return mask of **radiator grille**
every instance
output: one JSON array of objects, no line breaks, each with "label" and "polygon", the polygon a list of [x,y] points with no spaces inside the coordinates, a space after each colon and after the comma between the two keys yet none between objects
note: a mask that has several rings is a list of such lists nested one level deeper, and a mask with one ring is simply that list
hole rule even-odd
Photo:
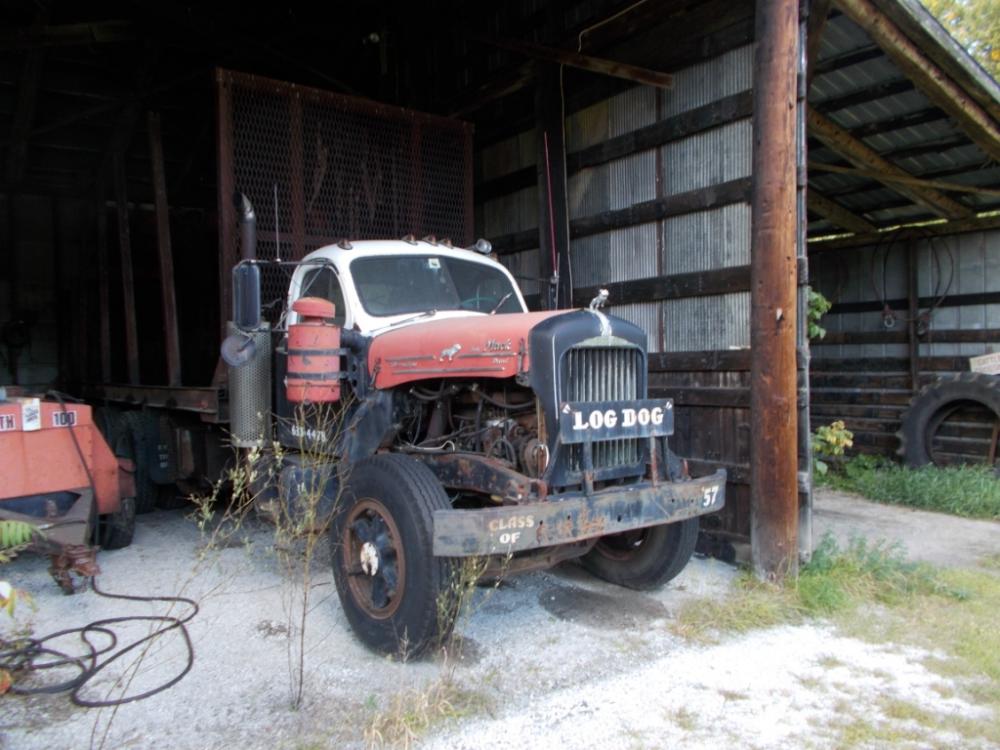
[{"label": "radiator grille", "polygon": [[[569,349],[565,358],[565,376],[566,390],[564,400],[582,402],[636,400],[645,396],[640,390],[643,374],[643,356],[641,350],[634,348],[581,348]],[[592,447],[593,469],[610,469],[634,465],[639,462],[639,445],[637,439],[620,439],[594,443]],[[573,445],[570,454],[570,466],[573,471],[581,471],[583,467],[583,445]]]}]

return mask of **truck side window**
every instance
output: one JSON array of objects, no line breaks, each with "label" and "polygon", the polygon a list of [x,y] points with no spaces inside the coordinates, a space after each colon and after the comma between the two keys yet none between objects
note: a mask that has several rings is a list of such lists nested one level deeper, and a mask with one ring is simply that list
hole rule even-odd
[{"label": "truck side window", "polygon": [[346,317],[346,308],[342,291],[336,274],[329,268],[324,267],[306,273],[301,284],[299,297],[320,297],[331,301],[335,306],[336,314],[334,319],[335,325],[344,326]]}]

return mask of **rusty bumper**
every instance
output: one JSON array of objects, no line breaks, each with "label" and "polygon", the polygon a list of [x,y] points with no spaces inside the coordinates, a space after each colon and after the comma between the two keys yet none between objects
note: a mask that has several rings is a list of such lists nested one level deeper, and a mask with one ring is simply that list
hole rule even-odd
[{"label": "rusty bumper", "polygon": [[661,482],[656,485],[646,481],[631,485],[610,487],[590,494],[572,493],[551,496],[545,501],[483,509],[434,511],[433,551],[436,556],[466,556],[507,554],[578,541],[682,520],[717,511],[724,507],[726,472],[720,469],[715,474],[683,482]]}]

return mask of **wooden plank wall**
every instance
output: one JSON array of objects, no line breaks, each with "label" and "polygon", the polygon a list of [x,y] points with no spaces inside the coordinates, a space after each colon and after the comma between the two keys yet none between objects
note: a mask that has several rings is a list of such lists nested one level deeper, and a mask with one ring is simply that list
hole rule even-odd
[{"label": "wooden plank wall", "polygon": [[[909,355],[907,264],[907,248],[888,239],[882,246],[821,252],[810,258],[812,284],[835,304],[821,323],[829,330],[825,338],[811,342],[810,380],[812,429],[839,419],[855,434],[853,452],[895,456],[899,443],[896,432],[914,393]],[[917,334],[917,388],[969,370],[969,357],[1000,351],[1000,231],[989,230],[934,239],[917,237],[912,243],[917,272],[917,304],[928,320]],[[945,460],[983,459],[988,453],[994,419],[982,411],[964,410],[940,430],[939,448]],[[886,307],[896,319],[891,328],[883,324]]]}]

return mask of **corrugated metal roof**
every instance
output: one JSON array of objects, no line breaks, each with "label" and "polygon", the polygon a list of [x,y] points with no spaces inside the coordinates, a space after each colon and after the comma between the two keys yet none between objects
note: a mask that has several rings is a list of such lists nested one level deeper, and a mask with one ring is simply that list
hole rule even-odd
[{"label": "corrugated metal roof", "polygon": [[[843,14],[833,13],[824,27],[816,73],[809,92],[809,105],[849,132],[855,131],[859,139],[889,161],[917,177],[993,188],[1000,186],[1000,167],[966,136],[951,118],[945,117],[921,91],[912,85],[902,70],[884,54],[853,62],[851,54],[874,49],[868,34]],[[879,226],[933,216],[927,208],[917,205],[869,176],[831,173],[813,169],[809,175],[809,187]],[[949,191],[948,196],[976,211],[1000,208],[1000,197]],[[809,161],[851,167],[850,163],[816,141],[810,141]],[[807,225],[811,236],[845,231],[817,215]],[[891,122],[907,115],[918,117],[926,112],[926,121],[893,128]],[[836,60],[845,60],[845,65],[837,67]]]}]

